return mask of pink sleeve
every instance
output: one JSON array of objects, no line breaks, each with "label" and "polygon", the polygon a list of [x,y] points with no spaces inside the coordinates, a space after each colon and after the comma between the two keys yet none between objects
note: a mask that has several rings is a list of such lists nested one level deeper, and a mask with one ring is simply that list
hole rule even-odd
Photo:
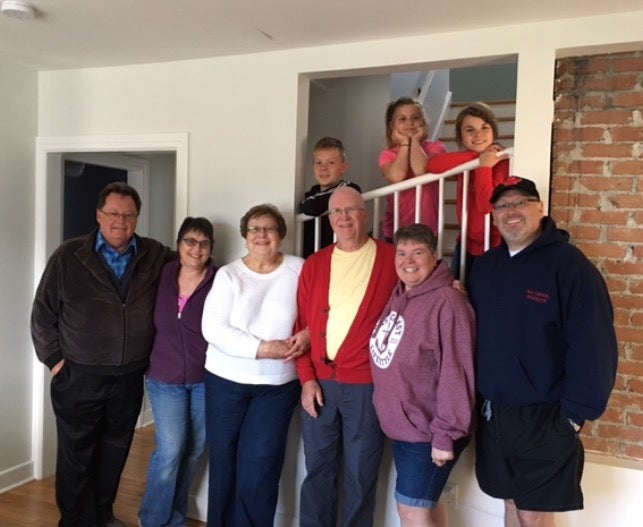
[{"label": "pink sleeve", "polygon": [[423,148],[426,154],[430,157],[439,154],[446,153],[447,151],[446,147],[442,142],[438,141],[430,142],[432,141],[425,141],[423,144]]},{"label": "pink sleeve", "polygon": [[439,329],[443,345],[438,382],[436,389],[436,413],[430,425],[432,436],[432,445],[439,449],[447,451],[453,450],[453,440],[470,434],[475,399],[473,355],[475,339],[475,320],[472,308],[463,297],[446,303],[439,317]]},{"label": "pink sleeve", "polygon": [[395,160],[397,156],[397,152],[392,149],[386,149],[388,150],[384,150],[380,153],[379,160],[379,164],[380,168],[385,165],[389,164]]}]

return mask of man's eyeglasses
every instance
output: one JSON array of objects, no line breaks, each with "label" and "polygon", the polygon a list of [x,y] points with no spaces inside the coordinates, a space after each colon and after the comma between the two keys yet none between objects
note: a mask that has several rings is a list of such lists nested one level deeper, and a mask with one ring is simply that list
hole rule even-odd
[{"label": "man's eyeglasses", "polygon": [[182,240],[188,247],[193,248],[197,246],[197,244],[200,248],[205,249],[210,249],[212,244],[210,240],[197,240],[193,238],[183,238]]},{"label": "man's eyeglasses", "polygon": [[340,216],[344,214],[348,215],[352,215],[359,211],[366,210],[361,207],[350,206],[348,207],[340,208],[340,207],[329,209],[328,214],[330,216]]},{"label": "man's eyeglasses", "polygon": [[276,227],[261,227],[253,226],[251,227],[247,227],[247,232],[253,234],[261,233],[266,234],[272,234],[277,233],[279,229]]},{"label": "man's eyeglasses", "polygon": [[101,212],[112,220],[117,220],[121,219],[127,222],[132,222],[138,217],[138,213],[124,213],[112,212],[104,211],[103,209],[99,209]]},{"label": "man's eyeglasses", "polygon": [[513,202],[509,202],[499,203],[492,205],[493,209],[500,212],[505,212],[514,209],[522,210],[530,203],[538,202],[539,200],[535,198],[529,198]]}]

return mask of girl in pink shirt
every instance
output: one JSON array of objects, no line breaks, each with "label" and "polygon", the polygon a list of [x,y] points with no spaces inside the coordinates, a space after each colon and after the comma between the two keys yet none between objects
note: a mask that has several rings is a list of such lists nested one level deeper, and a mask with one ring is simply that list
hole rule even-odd
[{"label": "girl in pink shirt", "polygon": [[[402,97],[388,105],[386,112],[386,136],[388,148],[380,154],[379,163],[384,178],[390,183],[394,183],[425,174],[428,160],[434,155],[446,152],[445,146],[439,141],[434,142],[426,140],[428,123],[422,105],[410,97]],[[420,222],[429,226],[437,233],[438,213],[438,182],[422,186],[421,211]],[[409,189],[400,193],[398,228],[415,223],[415,189]],[[387,205],[383,220],[382,231],[385,239],[392,240],[394,229],[394,214],[393,195],[387,197]]]}]

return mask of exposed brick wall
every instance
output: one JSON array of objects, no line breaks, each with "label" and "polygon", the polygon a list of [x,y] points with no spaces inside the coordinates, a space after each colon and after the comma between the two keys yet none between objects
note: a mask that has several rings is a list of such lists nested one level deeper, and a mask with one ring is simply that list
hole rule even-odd
[{"label": "exposed brick wall", "polygon": [[570,232],[572,241],[596,264],[606,278],[615,310],[615,322],[620,354],[616,385],[605,414],[583,430],[583,441],[587,449],[624,458],[643,459],[643,51],[561,59],[556,63],[555,110],[553,129],[551,214],[561,227]]}]

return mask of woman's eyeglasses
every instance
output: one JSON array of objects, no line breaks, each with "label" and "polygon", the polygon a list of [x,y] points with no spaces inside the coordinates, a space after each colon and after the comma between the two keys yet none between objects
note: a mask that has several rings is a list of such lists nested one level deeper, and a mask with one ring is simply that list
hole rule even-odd
[{"label": "woman's eyeglasses", "polygon": [[247,232],[253,234],[261,233],[266,234],[272,234],[277,233],[279,229],[276,227],[261,227],[253,226],[251,227],[247,227]]},{"label": "woman's eyeglasses", "polygon": [[211,241],[209,240],[197,240],[193,238],[183,238],[182,240],[188,247],[193,248],[197,246],[197,244],[200,248],[205,249],[210,249],[211,247]]}]

